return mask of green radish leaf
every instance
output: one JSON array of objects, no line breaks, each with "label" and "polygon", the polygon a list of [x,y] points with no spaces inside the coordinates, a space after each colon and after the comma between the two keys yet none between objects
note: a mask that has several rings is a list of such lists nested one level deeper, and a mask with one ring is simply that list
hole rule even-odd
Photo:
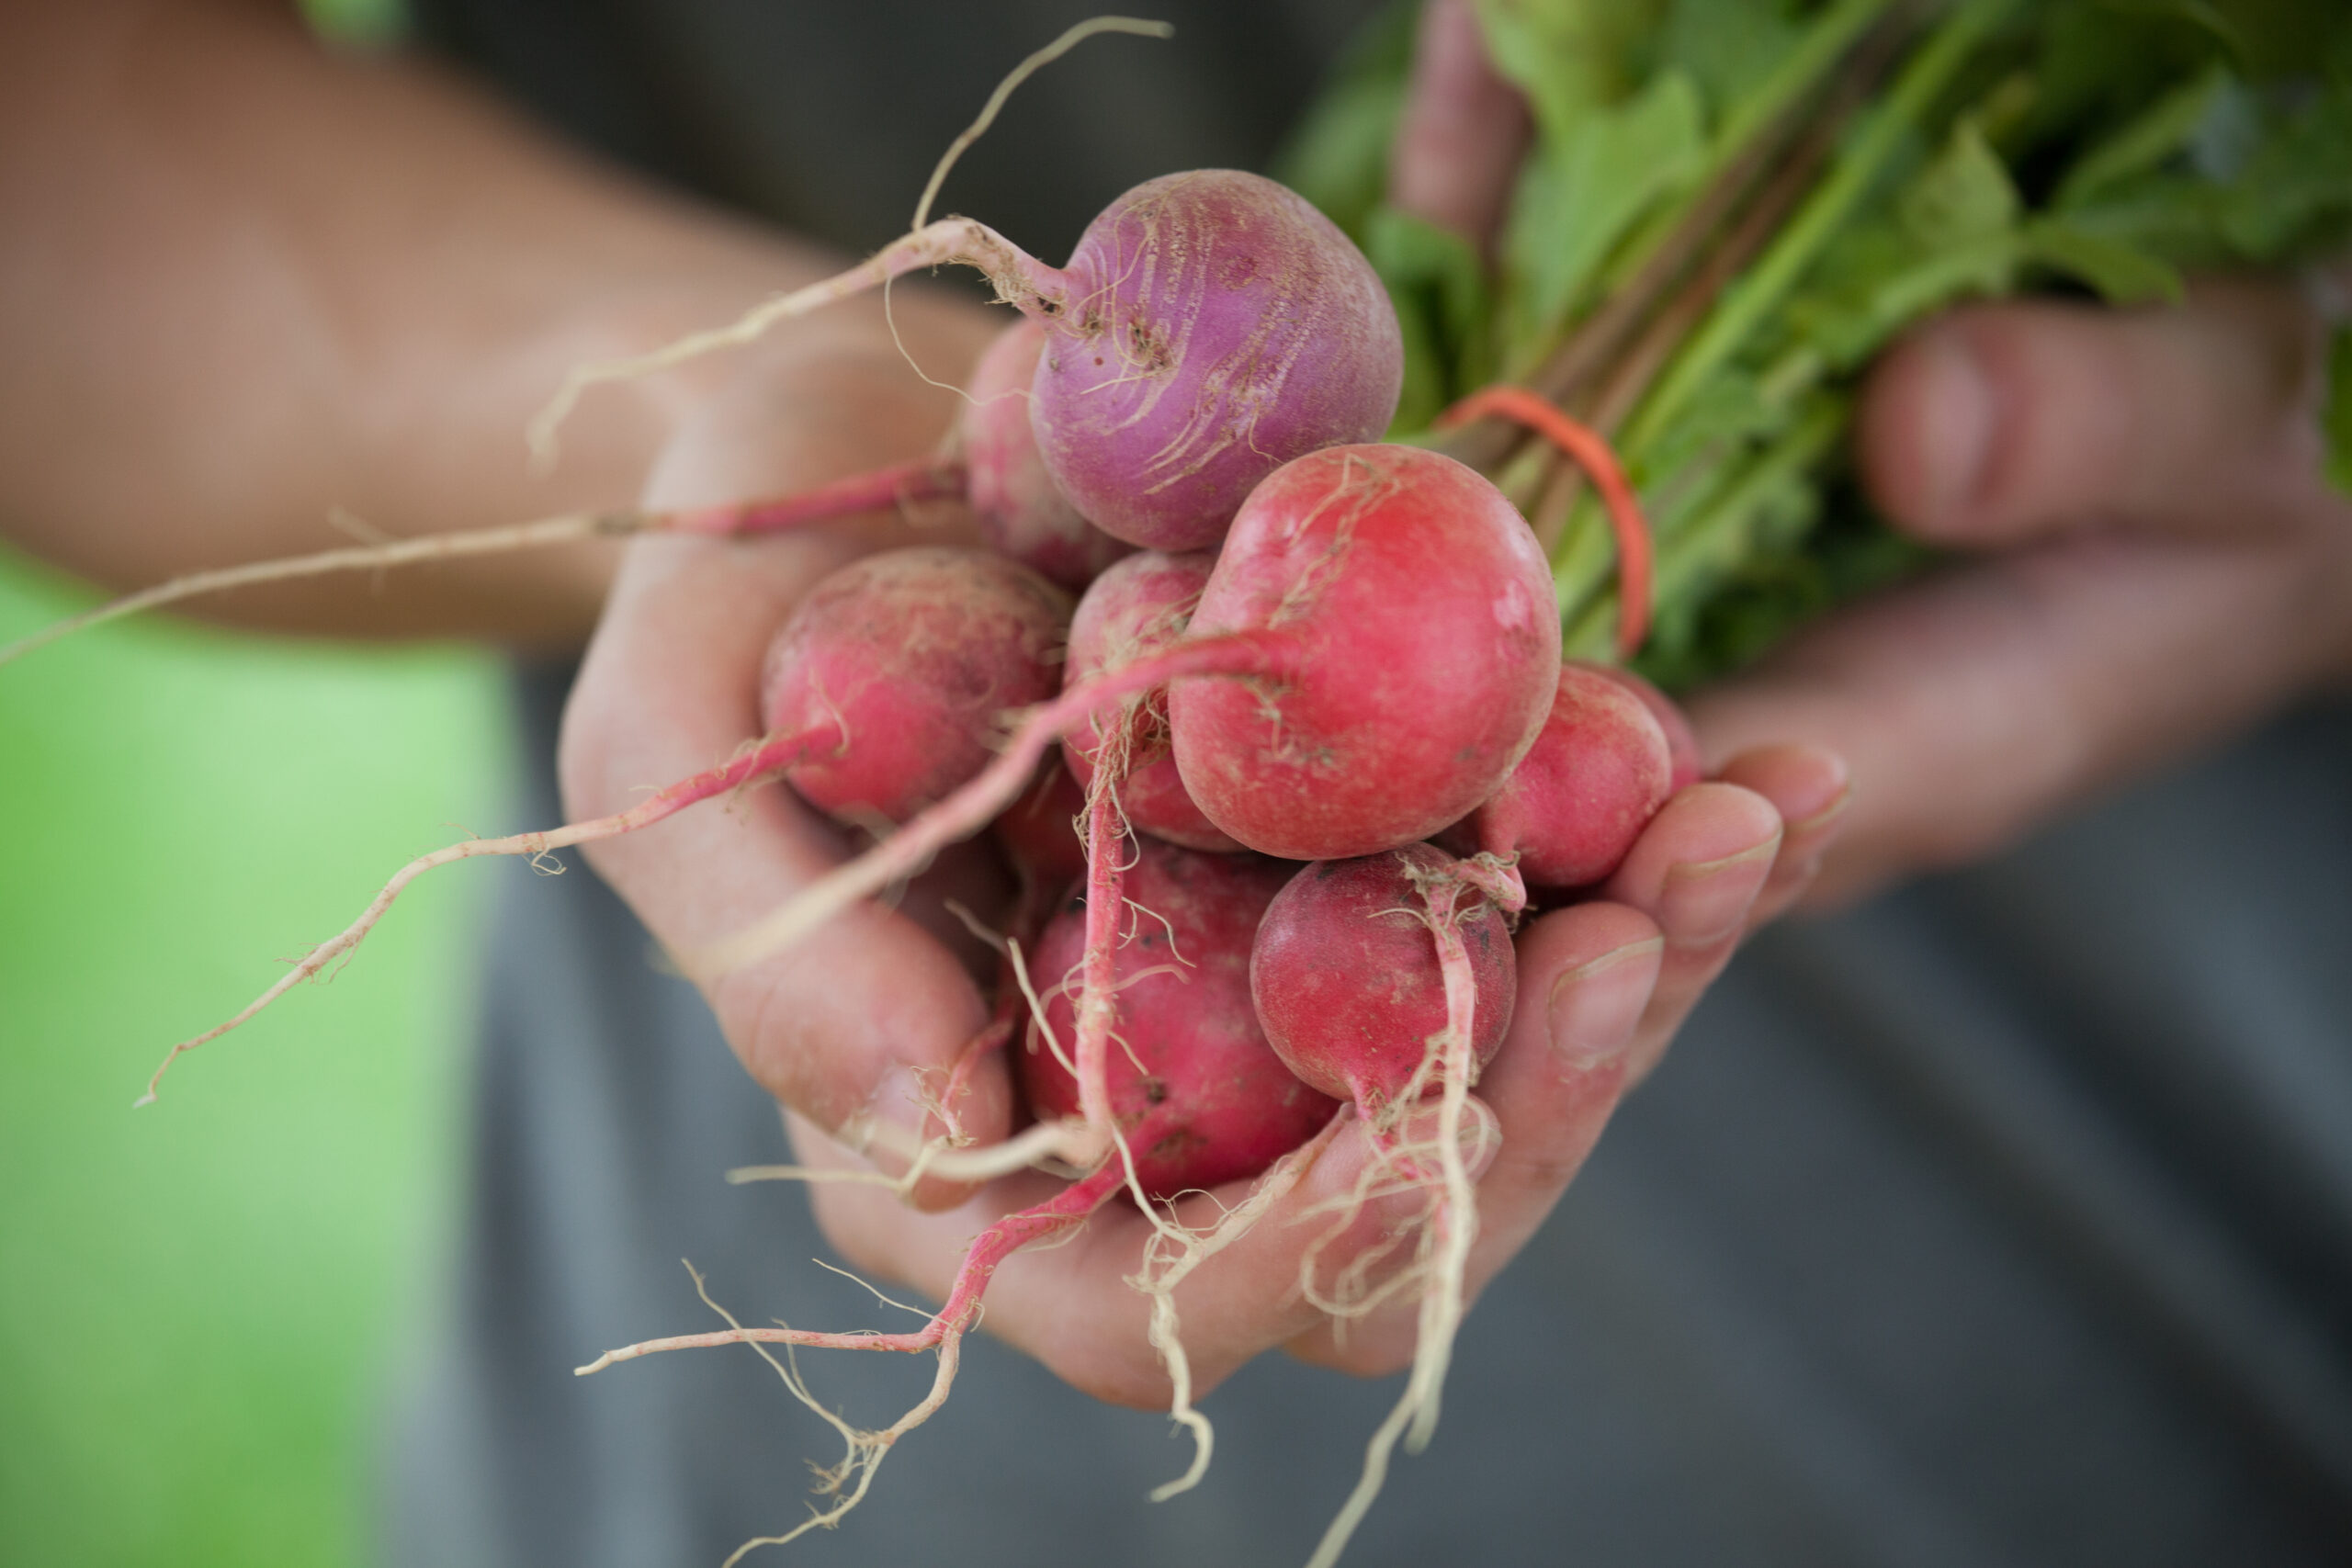
[{"label": "green radish leaf", "polygon": [[1900,196],[1897,205],[1898,219],[1909,238],[1925,250],[1975,243],[2013,228],[2023,205],[2003,163],[1988,146],[1975,119],[1967,117],[1955,125],[1943,148]]},{"label": "green radish leaf", "polygon": [[2322,431],[2325,441],[2324,475],[2342,494],[2352,499],[2352,323],[2335,328],[2328,355],[2326,400],[2322,413]]},{"label": "green radish leaf", "polygon": [[1490,55],[1498,72],[1525,94],[1542,138],[1556,141],[1570,135],[1588,115],[1626,96],[1636,84],[1635,56],[1642,44],[1655,33],[1663,0],[1475,0]]},{"label": "green radish leaf", "polygon": [[2067,171],[2053,197],[2052,206],[2061,212],[2076,208],[2120,178],[2150,170],[2185,150],[2222,103],[2233,78],[2218,62],[2158,99],[2147,111],[2083,153]]},{"label": "green radish leaf", "polygon": [[2312,231],[2332,225],[2340,240],[2345,223],[2352,218],[2352,83],[2336,83],[2290,115],[2253,150],[2222,195],[2222,234],[2234,251],[2250,259],[2269,259],[2283,254]]},{"label": "green radish leaf", "polygon": [[1657,33],[1654,69],[1679,69],[1691,77],[1708,108],[1711,132],[1721,130],[1726,111],[1760,89],[1804,39],[1806,28],[1794,16],[1802,7],[1773,0],[1674,0]]},{"label": "green radish leaf", "polygon": [[1638,96],[1613,108],[1592,111],[1564,134],[1544,133],[1521,177],[1502,246],[1507,296],[1503,326],[1507,343],[1521,355],[1548,347],[1578,307],[1612,248],[1654,206],[1680,188],[1700,169],[1707,146],[1698,90],[1686,75],[1669,70]]},{"label": "green radish leaf", "polygon": [[1464,237],[1384,205],[1372,212],[1365,225],[1365,253],[1391,295],[1406,341],[1406,383],[1393,429],[1420,431],[1458,395],[1491,378],[1489,357],[1491,299],[1485,265],[1476,250]]},{"label": "green radish leaf", "polygon": [[2126,305],[2159,300],[2177,304],[2185,296],[2185,286],[2178,271],[2159,256],[2129,243],[2103,236],[2057,219],[2043,219],[2028,225],[2024,234],[2026,257],[2088,285],[2109,304]]}]

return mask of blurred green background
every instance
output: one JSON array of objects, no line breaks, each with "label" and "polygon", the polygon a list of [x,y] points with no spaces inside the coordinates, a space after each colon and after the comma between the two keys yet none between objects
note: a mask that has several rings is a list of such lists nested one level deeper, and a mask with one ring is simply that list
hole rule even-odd
[{"label": "blurred green background", "polygon": [[[459,866],[420,883],[332,984],[299,988],[252,1025],[181,1061],[152,1108],[131,1105],[165,1047],[231,1012],[277,976],[279,961],[342,928],[406,856],[503,819],[508,740],[496,662],[463,649],[368,650],[249,638],[156,620],[104,626],[0,669],[0,1561],[7,1563],[314,1565],[368,1561],[369,1473],[380,1413],[433,1295],[460,1167],[459,1077],[469,1029],[467,939],[478,931],[490,880]],[[0,555],[0,642],[88,603],[86,592]]]}]

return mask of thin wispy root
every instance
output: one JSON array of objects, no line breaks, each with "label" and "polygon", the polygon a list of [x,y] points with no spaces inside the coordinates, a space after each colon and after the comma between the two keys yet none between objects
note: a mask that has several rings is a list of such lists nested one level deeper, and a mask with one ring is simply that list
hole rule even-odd
[{"label": "thin wispy root", "polygon": [[1078,1116],[1033,1125],[1001,1143],[978,1147],[958,1147],[947,1137],[922,1140],[899,1125],[866,1122],[848,1123],[835,1137],[857,1153],[888,1152],[907,1160],[905,1172],[894,1177],[876,1170],[822,1168],[793,1165],[771,1165],[739,1168],[726,1173],[730,1185],[769,1180],[882,1185],[903,1196],[926,1179],[972,1185],[1049,1164],[1085,1168],[1100,1163],[1107,1154],[1110,1141]]},{"label": "thin wispy root", "polygon": [[[1308,1568],[1333,1568],[1385,1481],[1390,1457],[1401,1436],[1409,1453],[1425,1449],[1439,1419],[1442,1384],[1464,1314],[1468,1257],[1477,1233],[1477,1210],[1462,1144],[1466,1099],[1478,1069],[1473,1044],[1476,985],[1459,923],[1478,912],[1485,890],[1455,871],[1416,879],[1423,898],[1422,919],[1436,944],[1447,1006],[1447,1026],[1430,1040],[1419,1070],[1372,1128],[1375,1144],[1408,1180],[1432,1192],[1433,1201],[1419,1235],[1412,1274],[1420,1290],[1416,1355],[1403,1393],[1367,1443],[1361,1478],[1309,1559]],[[1406,1146],[1396,1135],[1406,1117],[1416,1111],[1432,1071],[1439,1077],[1439,1126],[1432,1146]]]},{"label": "thin wispy root", "polygon": [[[942,1341],[933,1384],[923,1399],[889,1427],[876,1431],[854,1427],[812,1395],[788,1349],[782,1360],[763,1345],[752,1346],[798,1402],[831,1425],[844,1440],[845,1453],[840,1464],[820,1473],[818,1492],[836,1499],[829,1509],[811,1508],[811,1517],[787,1532],[744,1541],[726,1561],[725,1568],[733,1568],[748,1552],[762,1546],[785,1544],[814,1529],[831,1529],[863,1501],[881,1461],[900,1437],[922,1424],[946,1401],[960,1361],[960,1337]],[[704,1277],[689,1264],[685,1265],[702,1301],[733,1327],[741,1329],[740,1322],[710,1296]]]},{"label": "thin wispy root", "polygon": [[730,536],[775,532],[863,512],[888,510],[964,494],[967,471],[960,458],[929,457],[857,475],[791,495],[675,511],[621,509],[566,514],[519,524],[338,547],[309,555],[187,574],[68,617],[0,648],[0,666],[81,629],[187,600],[243,587],[356,571],[380,571],[405,566],[664,532]]},{"label": "thin wispy root", "polygon": [[1174,1292],[1191,1272],[1248,1233],[1266,1213],[1293,1191],[1352,1116],[1344,1107],[1311,1140],[1275,1162],[1257,1181],[1245,1201],[1222,1214],[1216,1224],[1204,1230],[1189,1229],[1162,1215],[1156,1205],[1146,1204],[1143,1211],[1155,1224],[1141,1269],[1127,1282],[1152,1302],[1148,1339],[1160,1356],[1171,1381],[1170,1419],[1186,1428],[1194,1439],[1194,1456],[1185,1473],[1152,1490],[1151,1501],[1163,1502],[1195,1486],[1210,1466],[1215,1434],[1207,1419],[1193,1407],[1193,1379],[1188,1357],[1182,1345]]},{"label": "thin wispy root", "polygon": [[818,731],[768,739],[745,750],[730,761],[669,786],[628,811],[561,828],[488,840],[471,840],[420,856],[397,872],[349,928],[312,949],[282,978],[232,1017],[200,1034],[175,1044],[152,1076],[145,1092],[134,1104],[143,1106],[155,1100],[161,1079],[180,1056],[237,1028],[298,985],[315,976],[355,950],[410,884],[435,867],[472,857],[525,855],[537,859],[555,850],[616,837],[660,821],[687,807],[759,781],[839,742],[837,730],[829,723]]},{"label": "thin wispy root", "polygon": [[910,273],[951,265],[971,265],[987,275],[1007,300],[1035,296],[1040,286],[1055,287],[1060,274],[1028,256],[988,226],[965,218],[948,218],[921,227],[842,274],[766,299],[727,326],[694,333],[645,354],[580,367],[570,372],[555,395],[529,423],[526,437],[535,466],[545,471],[558,459],[558,433],[582,395],[595,386],[636,379],[675,367],[716,352],[751,344],[778,323],[808,314]]},{"label": "thin wispy root", "polygon": [[740,1343],[916,1353],[931,1349],[968,1328],[979,1311],[981,1296],[997,1268],[1015,1252],[1067,1231],[1086,1220],[1121,1184],[1121,1172],[1108,1162],[1044,1202],[1005,1217],[978,1236],[968,1248],[944,1304],[922,1328],[902,1333],[829,1332],[777,1327],[732,1327],[729,1330],[654,1339],[615,1349],[575,1370],[575,1375],[588,1376],[618,1363],[658,1353]]}]

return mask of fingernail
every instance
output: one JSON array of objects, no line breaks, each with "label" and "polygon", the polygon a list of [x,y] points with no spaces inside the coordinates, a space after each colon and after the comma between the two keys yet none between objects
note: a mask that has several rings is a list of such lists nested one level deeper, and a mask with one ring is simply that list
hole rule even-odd
[{"label": "fingernail", "polygon": [[1676,864],[1667,874],[1657,913],[1658,923],[1679,948],[1706,947],[1734,935],[1741,926],[1761,885],[1761,874],[1777,854],[1781,839],[1776,835],[1747,851],[1713,861]]},{"label": "fingernail", "polygon": [[[928,1118],[928,1100],[923,1076],[909,1066],[894,1066],[881,1078],[868,1104],[842,1128],[842,1136],[869,1155],[887,1154],[905,1158],[923,1140]],[[849,1138],[853,1130],[865,1134],[862,1142]]]},{"label": "fingernail", "polygon": [[1808,837],[1826,831],[1844,815],[1852,799],[1852,788],[1849,784],[1823,808],[1799,821],[1788,824],[1784,831],[1784,840],[1804,836]]},{"label": "fingernail", "polygon": [[1649,998],[1656,976],[1649,961],[1663,949],[1663,938],[1654,937],[1622,946],[1555,977],[1547,998],[1546,1021],[1554,1051],[1571,1066],[1589,1069],[1606,1066],[1631,1046],[1634,1030]]},{"label": "fingernail", "polygon": [[1938,532],[1962,525],[1977,493],[1994,438],[1996,412],[1992,385],[1976,355],[1951,333],[1936,339],[1924,369],[1924,418],[1920,433],[1924,515],[1916,520],[1924,531]]}]

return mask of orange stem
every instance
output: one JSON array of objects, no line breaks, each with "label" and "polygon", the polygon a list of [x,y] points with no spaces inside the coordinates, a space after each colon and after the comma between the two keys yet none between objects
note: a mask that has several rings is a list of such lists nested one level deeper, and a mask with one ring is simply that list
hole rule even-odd
[{"label": "orange stem", "polygon": [[1442,413],[1433,424],[1443,430],[1483,417],[1501,417],[1524,424],[1553,442],[1586,472],[1600,495],[1615,537],[1618,551],[1620,603],[1617,643],[1620,659],[1631,659],[1645,638],[1650,618],[1654,555],[1649,528],[1637,499],[1608,440],[1527,388],[1497,384],[1473,391]]}]

